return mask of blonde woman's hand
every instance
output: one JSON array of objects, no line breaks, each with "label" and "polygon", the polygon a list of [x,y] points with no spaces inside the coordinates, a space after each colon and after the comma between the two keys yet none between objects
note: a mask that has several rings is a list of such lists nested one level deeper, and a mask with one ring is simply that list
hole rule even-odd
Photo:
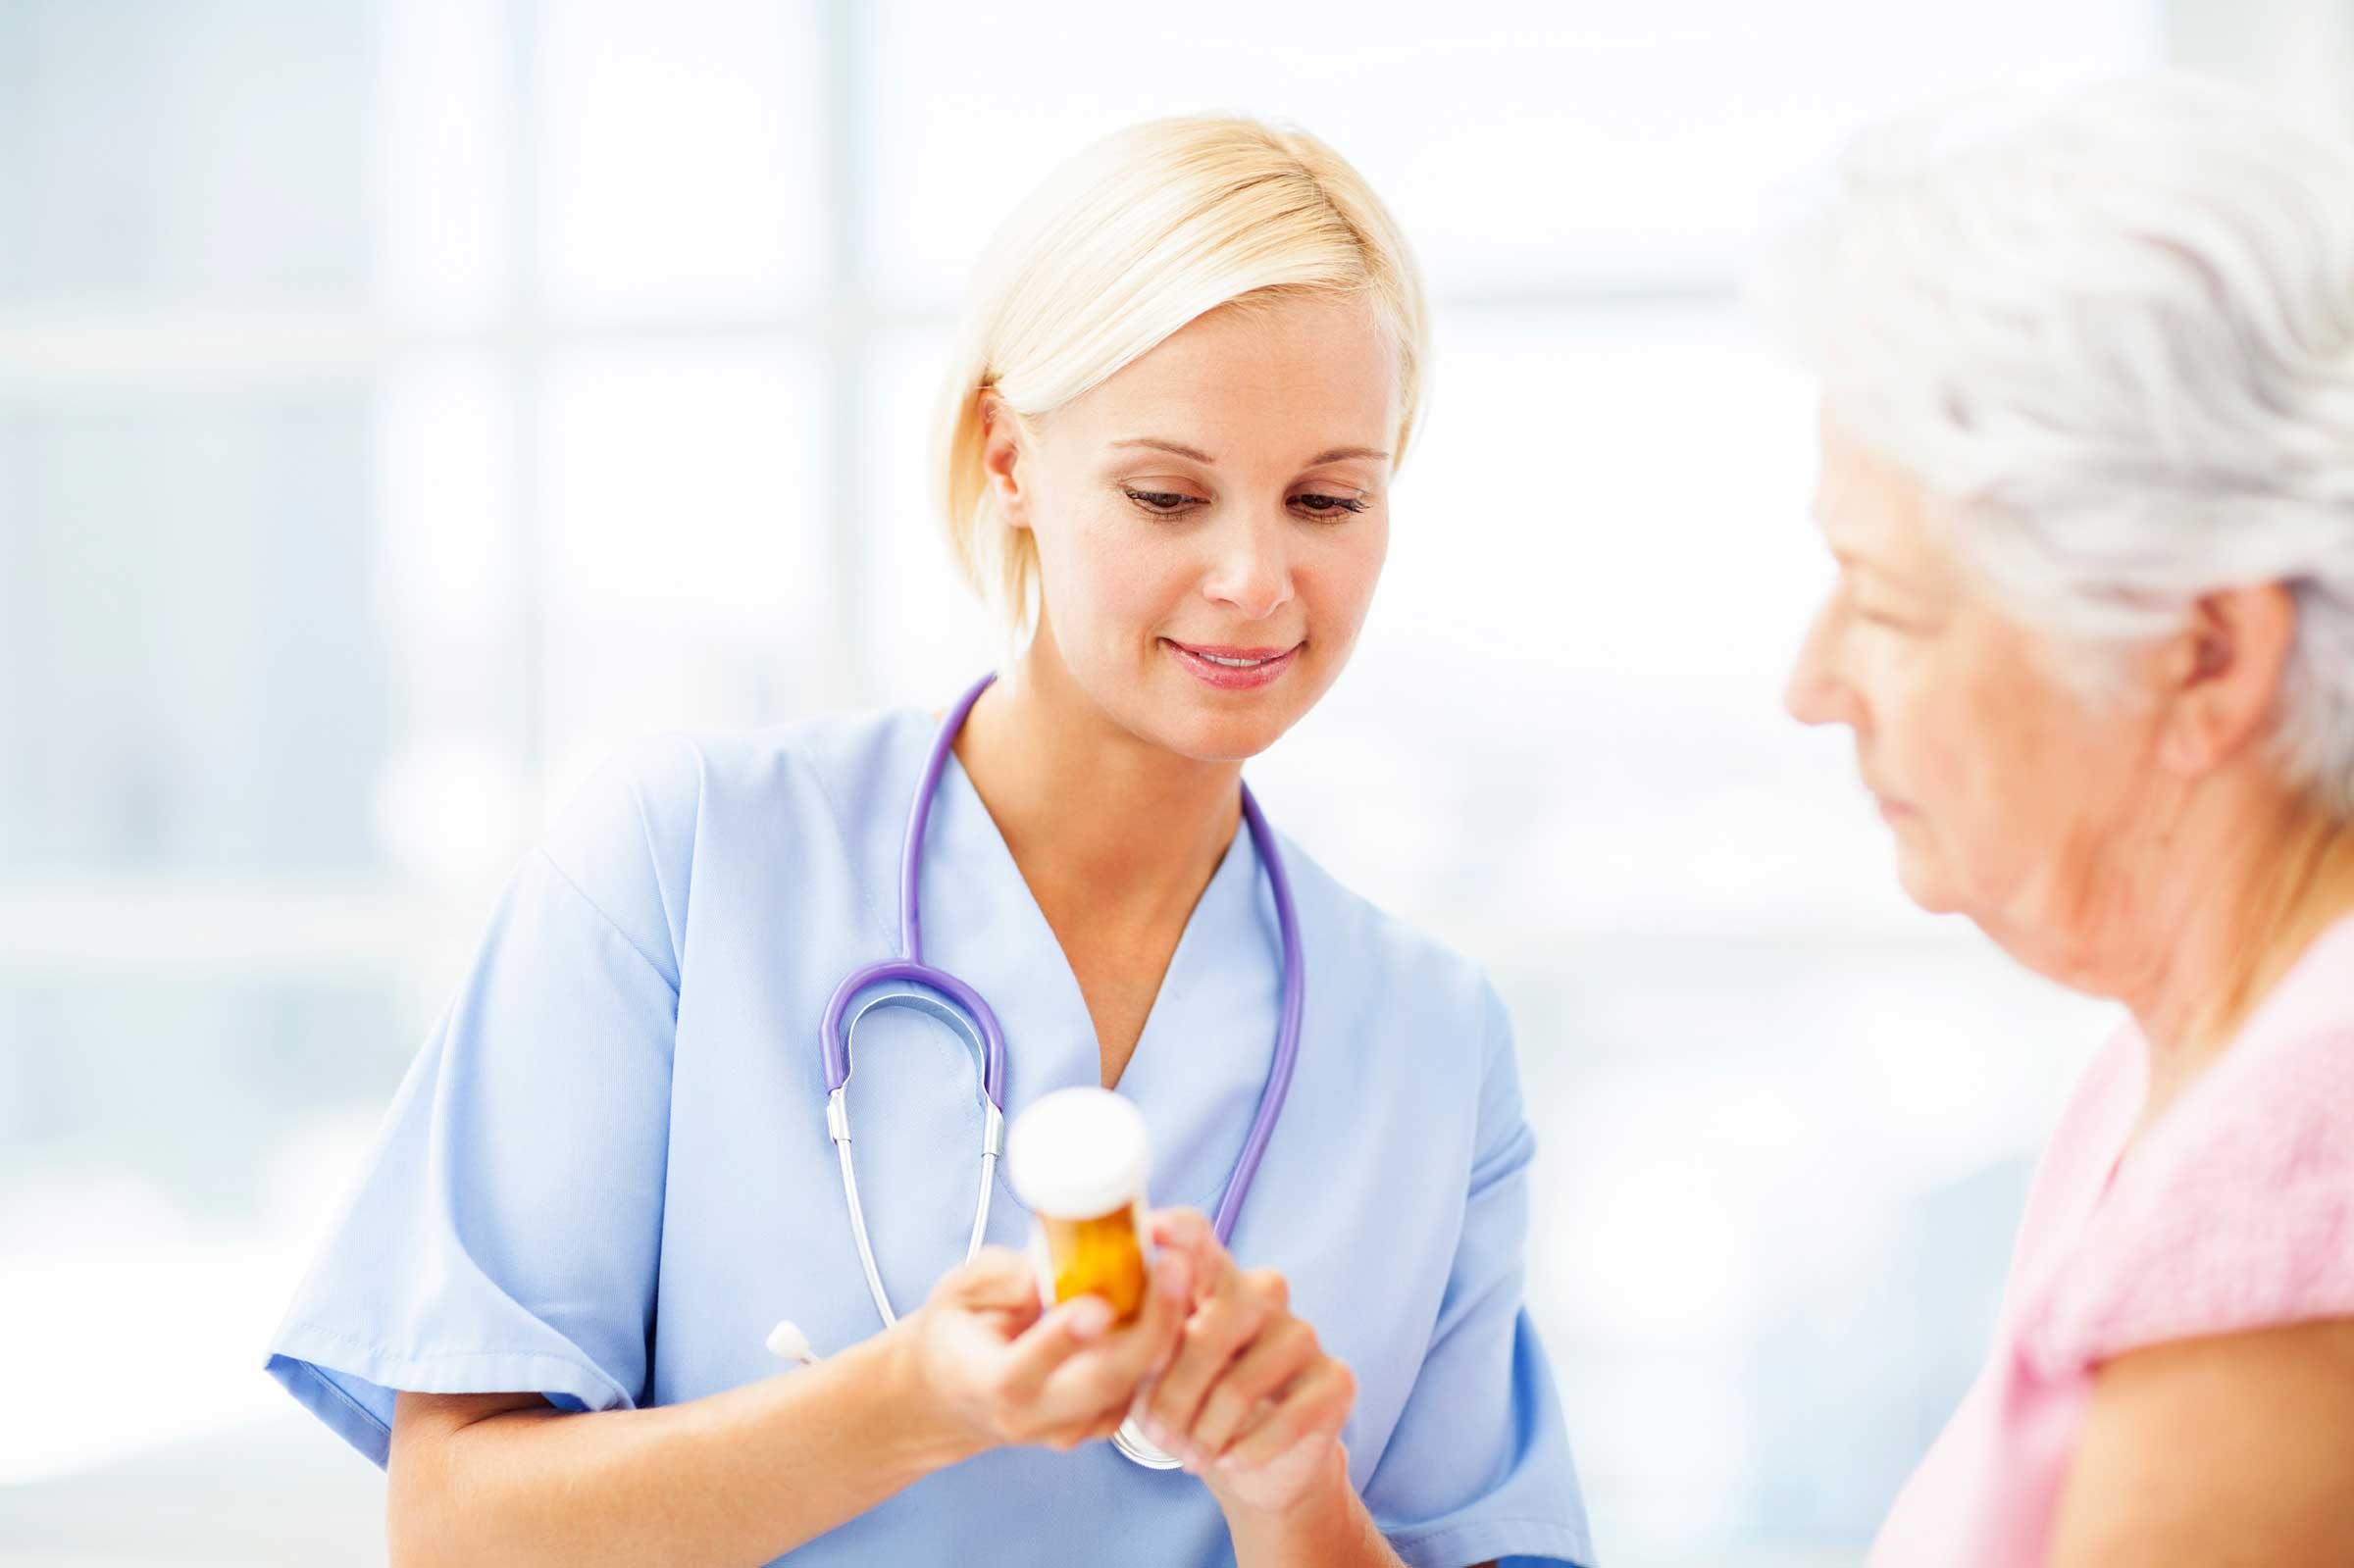
[{"label": "blonde woman's hand", "polygon": [[1346,1488],[1346,1457],[1339,1435],[1356,1396],[1356,1378],[1344,1363],[1324,1351],[1313,1328],[1290,1312],[1288,1285],[1277,1272],[1240,1270],[1200,1212],[1170,1209],[1153,1214],[1150,1229],[1164,1257],[1182,1255],[1190,1262],[1192,1296],[1173,1359],[1139,1399],[1147,1436],[1203,1479],[1232,1518],[1238,1509],[1263,1515],[1281,1514],[1336,1483]]},{"label": "blonde woman's hand", "polygon": [[1042,1311],[1036,1276],[1022,1253],[991,1246],[941,1279],[924,1305],[898,1325],[924,1404],[953,1449],[966,1454],[1017,1443],[1066,1450],[1115,1433],[1143,1382],[1171,1357],[1192,1290],[1191,1259],[1181,1252],[1156,1259],[1152,1286],[1135,1322],[1112,1328],[1112,1309],[1102,1298],[1089,1294]]}]

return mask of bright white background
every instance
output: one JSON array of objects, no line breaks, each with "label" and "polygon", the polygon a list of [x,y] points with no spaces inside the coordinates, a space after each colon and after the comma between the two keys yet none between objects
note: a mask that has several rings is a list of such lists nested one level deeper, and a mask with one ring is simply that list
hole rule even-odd
[{"label": "bright white background", "polygon": [[772,723],[839,704],[939,703],[985,659],[981,620],[952,583],[922,502],[921,432],[964,272],[994,221],[1057,158],[1116,124],[1185,108],[1236,107],[1305,123],[1358,162],[1416,237],[1439,307],[1436,404],[1397,493],[1394,561],[1355,670],[1254,775],[1274,816],[1347,880],[1489,962],[1513,1005],[1540,1138],[1531,1274],[1607,1561],[1619,1566],[1850,1562],[1975,1363],[2031,1153],[2109,1015],[2016,973],[1972,934],[1904,906],[1840,737],[1801,733],[1778,713],[1778,678],[1824,573],[1808,531],[1810,388],[1741,319],[1736,289],[1761,220],[1861,122],[1945,89],[2103,74],[2174,56],[2319,93],[2354,32],[2344,5],[2105,0],[1690,0],[1418,6],[1213,0],[1179,8],[779,0],[0,0],[0,1551],[34,1561],[377,1561],[381,1483],[263,1379],[260,1346],[408,1056],[460,973],[496,885],[571,786],[609,747],[649,729]]}]

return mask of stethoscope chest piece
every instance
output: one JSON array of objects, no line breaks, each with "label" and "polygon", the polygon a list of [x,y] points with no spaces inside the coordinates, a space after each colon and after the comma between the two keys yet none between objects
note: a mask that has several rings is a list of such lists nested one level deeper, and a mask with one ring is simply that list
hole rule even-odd
[{"label": "stethoscope chest piece", "polygon": [[1139,1422],[1132,1416],[1122,1423],[1112,1440],[1115,1449],[1128,1459],[1145,1468],[1161,1471],[1172,1471],[1181,1468],[1182,1461],[1160,1449],[1144,1437]]}]

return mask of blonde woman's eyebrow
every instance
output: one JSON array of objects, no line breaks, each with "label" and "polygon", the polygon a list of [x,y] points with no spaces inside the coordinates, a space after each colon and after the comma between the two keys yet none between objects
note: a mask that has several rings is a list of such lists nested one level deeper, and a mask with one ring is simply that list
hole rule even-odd
[{"label": "blonde woman's eyebrow", "polygon": [[[1142,447],[1164,451],[1214,467],[1217,460],[1199,449],[1177,442],[1151,437],[1131,437],[1109,443],[1113,449]],[[1351,460],[1388,461],[1389,452],[1365,447],[1347,446],[1330,449],[1313,457],[1305,466],[1311,468],[1330,463]]]},{"label": "blonde woman's eyebrow", "polygon": [[1151,437],[1132,437],[1113,441],[1109,444],[1113,449],[1142,447],[1164,451],[1214,467],[1216,459],[1198,449],[1181,443]]}]

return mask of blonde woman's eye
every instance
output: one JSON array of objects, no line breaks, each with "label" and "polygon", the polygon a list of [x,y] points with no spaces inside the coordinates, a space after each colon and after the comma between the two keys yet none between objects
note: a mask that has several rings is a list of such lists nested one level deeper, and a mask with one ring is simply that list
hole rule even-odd
[{"label": "blonde woman's eye", "polygon": [[1367,510],[1368,502],[1358,498],[1339,496],[1318,492],[1303,492],[1293,497],[1293,504],[1311,515],[1324,516],[1337,516],[1361,513]]},{"label": "blonde woman's eye", "polygon": [[1181,492],[1156,491],[1123,486],[1124,493],[1139,506],[1157,515],[1176,516],[1198,502],[1198,498]]}]

